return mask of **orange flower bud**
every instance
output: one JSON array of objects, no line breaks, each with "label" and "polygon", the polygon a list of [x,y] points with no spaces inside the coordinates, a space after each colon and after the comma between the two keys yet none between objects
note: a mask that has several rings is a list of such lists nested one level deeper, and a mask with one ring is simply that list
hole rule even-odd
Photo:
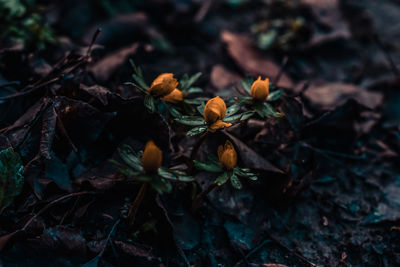
[{"label": "orange flower bud", "polygon": [[162,151],[156,146],[154,142],[150,140],[146,144],[144,151],[141,158],[142,165],[145,171],[149,173],[156,172],[161,165],[162,163]]},{"label": "orange flower bud", "polygon": [[257,80],[253,82],[252,86],[251,87],[251,97],[255,100],[261,101],[265,101],[267,98],[269,94],[269,80],[267,77],[264,81],[262,81],[260,75]]},{"label": "orange flower bud", "polygon": [[226,170],[231,170],[235,168],[237,163],[237,154],[232,143],[228,140],[227,139],[224,146],[220,145],[218,148],[218,156],[219,160],[222,164]]},{"label": "orange flower bud", "polygon": [[161,97],[165,96],[169,94],[177,87],[179,83],[178,83],[177,79],[174,78],[172,73],[164,73],[160,75],[152,82],[152,83],[149,89],[150,93],[154,96],[157,97]]},{"label": "orange flower bud", "polygon": [[163,97],[162,100],[165,101],[169,102],[173,104],[177,104],[183,101],[184,97],[183,98],[183,93],[178,89],[174,89],[171,93]]},{"label": "orange flower bud", "polygon": [[224,117],[227,109],[226,106],[225,102],[218,96],[211,99],[207,102],[205,106],[203,115],[205,120],[211,129],[214,130],[220,129],[222,128],[231,126],[233,124],[223,122],[222,120]]}]

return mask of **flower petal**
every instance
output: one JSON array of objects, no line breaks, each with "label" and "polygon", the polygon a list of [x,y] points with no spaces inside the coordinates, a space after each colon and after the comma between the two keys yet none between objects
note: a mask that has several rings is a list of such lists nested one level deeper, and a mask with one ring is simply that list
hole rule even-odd
[{"label": "flower petal", "polygon": [[222,121],[223,120],[217,120],[217,121],[210,125],[209,128],[212,130],[216,130],[228,127],[232,125],[231,123],[227,123]]}]

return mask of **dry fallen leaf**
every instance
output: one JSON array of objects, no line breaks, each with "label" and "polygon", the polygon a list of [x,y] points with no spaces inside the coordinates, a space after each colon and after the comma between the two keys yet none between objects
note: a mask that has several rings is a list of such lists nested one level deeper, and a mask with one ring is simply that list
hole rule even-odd
[{"label": "dry fallen leaf", "polygon": [[304,96],[316,106],[326,110],[331,110],[338,106],[343,105],[348,99],[353,99],[362,105],[369,108],[374,109],[381,105],[383,101],[383,97],[382,93],[378,92],[367,91],[367,90],[352,84],[343,83],[339,82],[331,82],[317,81],[312,83],[304,93]]},{"label": "dry fallen leaf", "polygon": [[[228,51],[230,55],[244,72],[253,76],[256,77],[260,75],[264,78],[264,77],[268,77],[272,81],[275,79],[279,72],[281,67],[260,53],[253,45],[251,40],[248,35],[242,34],[232,33],[228,31],[224,31],[221,33],[221,37],[224,43],[226,43]],[[283,72],[278,83],[278,86],[288,88],[293,87],[293,83],[289,76]]]},{"label": "dry fallen leaf", "polygon": [[123,48],[109,54],[93,65],[89,69],[94,75],[98,81],[107,81],[110,77],[117,69],[119,67],[127,60],[129,56],[135,53],[139,45],[138,42],[134,44]]},{"label": "dry fallen leaf", "polygon": [[211,73],[211,81],[214,87],[215,87],[221,90],[231,85],[240,81],[241,80],[240,76],[235,73],[231,72],[228,70],[223,66],[219,64],[214,66],[213,67]]}]

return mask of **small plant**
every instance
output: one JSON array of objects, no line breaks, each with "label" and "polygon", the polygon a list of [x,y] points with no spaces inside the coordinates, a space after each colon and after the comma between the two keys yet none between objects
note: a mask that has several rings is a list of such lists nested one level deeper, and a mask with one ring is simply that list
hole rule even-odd
[{"label": "small plant", "polygon": [[[206,103],[202,97],[190,99],[186,96],[192,93],[203,93],[202,88],[191,87],[202,74],[198,73],[192,76],[184,75],[180,82],[175,78],[173,73],[162,73],[148,86],[144,80],[142,70],[131,61],[134,71],[133,78],[135,82],[128,83],[141,91],[144,95],[144,105],[152,112],[156,111],[160,113],[164,110],[168,110],[173,119],[168,121],[190,126],[186,136],[201,136],[196,140],[187,163],[187,168],[186,172],[168,169],[161,166],[162,154],[154,142],[150,141],[146,144],[145,151],[136,153],[128,145],[119,150],[121,157],[130,168],[120,167],[120,171],[132,180],[142,182],[144,188],[148,183],[157,193],[171,192],[172,186],[169,180],[182,181],[194,181],[193,177],[186,174],[193,174],[196,169],[220,174],[213,183],[196,197],[193,203],[194,211],[198,207],[205,196],[215,188],[224,184],[229,180],[234,188],[241,189],[242,184],[239,178],[245,178],[256,181],[257,177],[249,168],[237,167],[237,154],[232,143],[228,141],[218,148],[218,157],[208,155],[207,161],[203,163],[195,160],[200,147],[206,138],[215,132],[230,127],[236,123],[245,122],[251,117],[256,114],[263,118],[272,117],[281,118],[283,114],[276,111],[269,103],[280,98],[283,92],[282,90],[269,91],[276,88],[269,83],[269,78],[255,80],[251,78],[241,82],[246,93],[241,96],[235,97],[235,102],[228,107],[223,99],[219,96],[209,99]],[[140,199],[143,190],[140,189],[137,199]],[[136,207],[136,199],[132,207]]]},{"label": "small plant", "polygon": [[200,88],[191,86],[197,81],[201,75],[201,73],[197,73],[190,77],[186,73],[183,77],[180,82],[175,78],[173,73],[165,73],[161,74],[148,86],[144,79],[141,68],[136,66],[131,60],[130,62],[134,71],[133,78],[135,82],[127,82],[126,84],[130,85],[140,90],[145,95],[144,104],[150,112],[166,110],[174,117],[180,117],[184,114],[192,114],[196,111],[190,106],[193,104],[199,104],[203,102],[203,98],[188,98],[189,94],[201,93],[204,91]]},{"label": "small plant", "polygon": [[229,127],[234,123],[246,120],[252,116],[254,112],[247,112],[236,114],[240,109],[242,107],[238,104],[235,104],[227,108],[224,100],[218,96],[209,100],[206,104],[202,103],[202,105],[198,106],[197,109],[202,116],[182,116],[174,120],[180,123],[189,126],[196,126],[188,131],[187,135],[192,136],[200,134],[206,131],[213,132],[224,128]]},{"label": "small plant", "polygon": [[194,180],[192,176],[188,176],[182,171],[169,169],[162,166],[162,151],[158,148],[154,142],[150,140],[146,143],[144,151],[135,152],[130,146],[125,145],[120,149],[118,151],[121,158],[127,166],[123,165],[118,162],[112,161],[119,166],[119,171],[123,174],[127,176],[129,181],[141,182],[142,185],[136,198],[134,201],[128,214],[130,225],[133,225],[136,213],[143,198],[148,184],[157,192],[161,194],[171,192],[172,188],[172,185],[170,181],[176,181],[189,182]]},{"label": "small plant", "polygon": [[275,101],[279,99],[284,92],[280,89],[270,92],[270,87],[274,88],[276,86],[270,84],[269,79],[262,80],[260,75],[257,80],[254,80],[250,77],[245,80],[242,80],[242,85],[246,92],[247,96],[241,96],[237,97],[239,106],[247,106],[249,110],[258,114],[261,118],[271,117],[280,118],[285,115],[277,111],[268,103]]},{"label": "small plant", "polygon": [[220,174],[212,184],[208,188],[198,195],[194,202],[193,206],[196,210],[204,196],[210,192],[215,188],[224,184],[229,180],[234,188],[238,189],[242,189],[242,184],[239,179],[239,177],[246,178],[253,180],[257,180],[258,178],[250,169],[246,168],[241,168],[237,166],[237,154],[235,149],[232,143],[228,139],[223,146],[221,144],[218,148],[218,158],[212,155],[208,155],[207,162],[203,163],[195,160],[194,164],[197,169],[209,172],[216,173]]}]

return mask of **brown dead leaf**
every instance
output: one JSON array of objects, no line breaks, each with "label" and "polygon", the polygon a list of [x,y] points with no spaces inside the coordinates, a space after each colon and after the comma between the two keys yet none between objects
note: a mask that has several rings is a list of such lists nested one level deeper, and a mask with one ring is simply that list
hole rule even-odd
[{"label": "brown dead leaf", "polygon": [[215,87],[221,90],[231,85],[240,81],[241,79],[239,75],[230,71],[226,69],[223,65],[218,64],[213,66],[211,73],[211,81],[214,87]]},{"label": "brown dead leaf", "polygon": [[130,55],[134,54],[139,46],[139,43],[134,44],[123,48],[111,53],[107,55],[99,61],[92,65],[89,69],[94,75],[98,81],[102,81],[103,82],[107,81],[110,77],[117,69],[120,66],[127,60]]},{"label": "brown dead leaf", "polygon": [[[221,37],[224,43],[226,43],[228,51],[230,55],[244,72],[256,77],[260,75],[264,77],[269,77],[272,81],[277,76],[280,70],[280,66],[275,63],[271,60],[267,58],[258,51],[253,45],[251,40],[248,35],[242,34],[232,33],[228,31],[224,31],[221,33]],[[279,79],[278,86],[288,88],[293,87],[293,83],[289,76],[284,72]]]},{"label": "brown dead leaf", "polygon": [[353,99],[362,105],[369,108],[374,109],[381,105],[383,101],[383,94],[379,92],[372,92],[352,84],[343,83],[339,82],[331,82],[319,81],[312,83],[304,93],[304,96],[315,105],[323,109],[327,110],[331,110],[338,106],[343,105],[348,99]]}]

